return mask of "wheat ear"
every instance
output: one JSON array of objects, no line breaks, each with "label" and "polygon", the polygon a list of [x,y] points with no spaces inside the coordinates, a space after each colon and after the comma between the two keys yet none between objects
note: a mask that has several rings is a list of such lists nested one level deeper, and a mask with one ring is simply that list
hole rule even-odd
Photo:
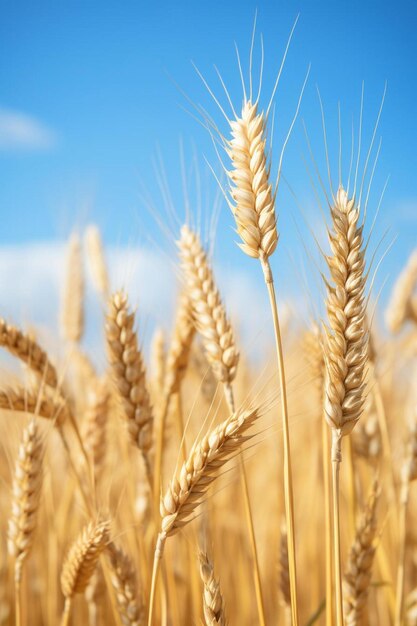
[{"label": "wheat ear", "polygon": [[42,470],[43,444],[34,418],[25,429],[19,450],[16,465],[12,493],[12,507],[8,530],[8,553],[14,557],[14,572],[16,596],[16,625],[21,626],[21,581],[23,565],[32,547],[37,520],[42,482]]},{"label": "wheat ear", "polygon": [[81,339],[84,328],[84,281],[82,251],[80,238],[77,233],[73,233],[69,239],[68,246],[66,272],[66,276],[63,289],[60,314],[60,324],[62,337],[68,341],[77,343]]},{"label": "wheat ear", "polygon": [[75,594],[84,592],[93,574],[98,562],[100,555],[110,541],[110,524],[108,520],[95,523],[91,522],[85,527],[80,535],[72,545],[67,555],[62,568],[61,579],[61,586],[63,594],[65,598],[65,604],[62,622],[62,626],[66,626],[68,622],[72,600]]},{"label": "wheat ear", "polygon": [[88,607],[88,612],[89,626],[100,626],[104,618],[104,610],[103,603],[106,593],[106,584],[102,569],[98,563],[93,574],[90,579],[85,591],[85,596]]},{"label": "wheat ear", "polygon": [[215,577],[213,564],[205,553],[201,552],[199,555],[200,569],[200,574],[203,585],[203,606],[204,622],[205,626],[226,626],[226,620],[223,599],[219,582]]},{"label": "wheat ear", "polygon": [[61,426],[69,417],[71,411],[65,399],[61,396],[48,394],[45,389],[39,392],[19,386],[15,388],[10,388],[6,390],[0,390],[0,408],[5,409],[32,414],[50,420],[54,420],[57,426]]},{"label": "wheat ear", "polygon": [[57,387],[58,381],[57,373],[55,368],[50,361],[46,353],[35,340],[11,324],[7,324],[4,320],[0,318],[0,345],[23,362],[36,374],[52,387]]},{"label": "wheat ear", "polygon": [[183,460],[187,458],[186,444],[184,434],[184,426],[182,413],[181,392],[181,383],[185,376],[190,358],[191,349],[196,330],[193,322],[191,302],[186,293],[181,293],[179,298],[172,336],[167,354],[166,361],[164,384],[164,394],[165,402],[168,408],[171,397],[176,393],[178,401],[176,413],[177,417],[178,429],[181,442],[181,449]]},{"label": "wheat ear", "polygon": [[351,547],[343,582],[344,590],[344,617],[346,626],[360,626],[363,622],[370,585],[374,555],[376,550],[375,539],[377,526],[376,507],[379,494],[378,482],[375,481],[367,504],[358,525],[354,541]]},{"label": "wheat ear", "polygon": [[365,320],[365,264],[362,232],[363,226],[358,225],[359,211],[354,199],[349,199],[345,190],[340,186],[331,209],[332,227],[328,232],[332,253],[327,259],[331,277],[331,281],[326,281],[328,322],[325,347],[326,375],[325,417],[331,429],[332,435],[331,457],[333,468],[333,515],[336,603],[337,626],[343,626],[343,607],[341,579],[339,502],[339,477],[341,458],[341,441],[343,437],[350,434],[362,412],[365,394],[365,369],[368,353],[368,337]]},{"label": "wheat ear", "polygon": [[408,319],[417,324],[417,308],[415,299],[413,299],[413,293],[417,284],[417,250],[414,250],[411,255],[405,267],[395,283],[385,315],[386,323],[390,331],[393,333],[399,332],[403,325]]},{"label": "wheat ear", "polygon": [[106,380],[95,380],[91,387],[88,395],[84,426],[84,438],[86,451],[90,455],[94,472],[94,483],[98,482],[104,469],[106,450],[106,429],[108,418],[110,395],[108,389]]},{"label": "wheat ear", "polygon": [[137,585],[135,568],[129,556],[119,547],[112,542],[107,549],[109,554],[111,567],[111,581],[115,591],[119,613],[123,626],[143,626],[145,623],[145,612],[143,607],[137,596]]},{"label": "wheat ear", "polygon": [[194,443],[187,460],[172,480],[165,494],[160,500],[161,527],[155,549],[151,591],[149,606],[148,626],[152,626],[153,606],[159,563],[162,557],[165,543],[168,537],[173,535],[186,525],[197,507],[201,503],[208,488],[215,479],[219,471],[231,456],[238,453],[239,449],[252,435],[245,432],[252,426],[259,416],[259,412],[255,410],[239,410],[227,419],[211,430],[199,440]]},{"label": "wheat ear", "polygon": [[197,234],[190,230],[187,225],[181,228],[181,237],[178,244],[182,263],[182,267],[187,287],[187,292],[192,304],[193,314],[197,329],[202,338],[208,359],[217,379],[222,382],[230,384],[235,378],[239,356],[234,340],[231,324],[228,319],[205,252]]},{"label": "wheat ear", "polygon": [[89,225],[85,232],[85,240],[89,264],[94,286],[99,294],[101,295],[104,301],[108,298],[109,290],[109,281],[107,265],[103,246],[99,229],[96,225]]},{"label": "wheat ear", "polygon": [[229,205],[234,215],[238,232],[242,240],[240,247],[250,257],[259,259],[263,272],[268,292],[273,320],[277,355],[279,380],[281,395],[281,404],[284,450],[284,489],[286,520],[288,536],[289,565],[291,592],[291,609],[293,626],[298,626],[294,514],[289,424],[284,362],[280,326],[272,271],[269,262],[269,258],[276,248],[278,241],[275,206],[276,195],[270,177],[270,165],[266,148],[267,136],[267,127],[264,114],[258,112],[258,104],[244,98],[241,115],[230,121],[232,138],[226,142],[226,148],[232,163],[232,169],[228,174],[230,181],[230,194]]},{"label": "wheat ear", "polygon": [[195,333],[195,327],[192,316],[192,306],[189,298],[185,293],[181,293],[179,299],[173,333],[169,347],[166,360],[166,368],[164,384],[164,393],[167,397],[179,392],[182,381],[185,375],[189,360],[192,343]]},{"label": "wheat ear", "polygon": [[110,367],[126,421],[129,435],[132,443],[142,452],[145,461],[149,480],[151,475],[149,453],[152,442],[153,420],[152,409],[146,383],[146,374],[143,358],[138,345],[137,336],[134,330],[135,314],[129,311],[127,296],[121,291],[112,296],[106,324],[106,334]]}]

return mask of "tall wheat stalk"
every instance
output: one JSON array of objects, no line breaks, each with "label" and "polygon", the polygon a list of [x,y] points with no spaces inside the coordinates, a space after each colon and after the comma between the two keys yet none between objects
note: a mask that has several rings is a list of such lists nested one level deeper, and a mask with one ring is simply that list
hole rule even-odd
[{"label": "tall wheat stalk", "polygon": [[358,224],[359,212],[354,199],[349,199],[345,190],[339,186],[331,211],[332,228],[328,233],[332,254],[327,258],[331,279],[326,281],[328,322],[325,347],[326,374],[325,417],[331,429],[332,435],[331,457],[332,463],[333,499],[333,515],[335,574],[335,590],[337,626],[343,626],[343,609],[340,540],[339,478],[342,455],[341,443],[343,437],[350,434],[361,414],[364,401],[365,379],[365,367],[368,355],[368,336],[365,317],[365,264],[362,231],[364,226]]},{"label": "tall wheat stalk", "polygon": [[266,150],[266,123],[263,113],[258,113],[258,104],[245,99],[240,116],[230,122],[232,137],[227,144],[227,150],[234,168],[228,173],[231,183],[229,204],[236,220],[237,231],[243,241],[238,245],[250,257],[259,259],[263,272],[269,298],[273,320],[281,397],[281,406],[284,452],[284,488],[286,519],[288,543],[292,622],[294,626],[298,626],[298,615],[293,490],[292,479],[289,422],[284,361],[281,334],[273,277],[269,259],[276,248],[278,241],[278,235],[276,225],[275,200],[276,193],[270,180],[270,167]]}]

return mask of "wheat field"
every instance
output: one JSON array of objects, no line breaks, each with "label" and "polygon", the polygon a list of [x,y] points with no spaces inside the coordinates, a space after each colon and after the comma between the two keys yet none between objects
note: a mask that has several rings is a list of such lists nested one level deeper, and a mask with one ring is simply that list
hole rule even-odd
[{"label": "wheat field", "polygon": [[[280,254],[279,187],[286,144],[297,118],[308,73],[283,147],[271,147],[273,103],[276,85],[261,86],[273,97],[265,105],[249,79],[244,93],[217,109],[218,120],[197,107],[197,114],[211,135],[226,174],[220,183],[235,224],[243,269],[249,258],[259,269],[259,281],[268,297],[269,350],[259,364],[241,347],[234,320],[228,312],[228,293],[220,293],[210,251],[192,215],[176,233],[177,306],[173,319],[164,320],[170,335],[157,328],[149,355],[144,353],[144,332],[138,321],[139,303],[132,301],[123,284],[112,284],[106,252],[99,229],[93,225],[70,236],[62,288],[59,328],[49,329],[53,347],[45,349],[35,326],[18,327],[6,310],[0,312],[0,343],[3,375],[0,387],[1,479],[0,624],[90,625],[244,625],[417,625],[417,535],[414,522],[417,511],[417,413],[413,391],[417,313],[417,261],[415,252],[397,280],[386,312],[371,299],[374,267],[368,239],[376,213],[357,179],[365,178],[368,161],[360,162],[343,183],[327,186],[323,210],[329,246],[321,255],[322,310],[316,318],[290,327],[280,306],[280,281],[271,259]],[[107,356],[104,368],[84,346],[86,302],[93,297],[99,303],[101,314],[96,320]],[[94,293],[86,293],[86,266],[93,277]],[[374,320],[386,318],[386,331]],[[201,76],[212,97],[218,97]]]}]

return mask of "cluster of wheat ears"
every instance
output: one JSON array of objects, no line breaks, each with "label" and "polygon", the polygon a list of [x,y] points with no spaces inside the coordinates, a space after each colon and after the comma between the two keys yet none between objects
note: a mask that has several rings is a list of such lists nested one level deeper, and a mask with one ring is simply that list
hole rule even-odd
[{"label": "cluster of wheat ears", "polygon": [[[208,252],[188,222],[177,236],[179,280],[177,310],[170,337],[156,330],[148,368],[141,346],[143,340],[128,294],[121,289],[112,292],[100,232],[94,226],[70,238],[60,321],[62,347],[53,356],[40,346],[35,329],[26,331],[0,318],[0,347],[22,363],[23,377],[5,372],[0,395],[2,446],[1,478],[0,624],[179,625],[271,624],[382,625],[417,624],[417,535],[412,519],[417,510],[412,484],[417,477],[417,416],[410,391],[415,339],[376,334],[368,308],[370,263],[361,196],[340,185],[328,193],[328,253],[324,255],[325,315],[300,332],[281,328],[270,259],[278,247],[277,194],[283,151],[279,160],[278,180],[272,178],[269,145],[271,104],[263,110],[252,94],[252,81],[239,110],[226,117],[230,129],[223,135],[203,112],[203,118],[228,159],[225,194],[234,218],[242,252],[260,263],[271,310],[271,338],[275,336],[276,356],[259,370],[242,356],[226,305],[219,292]],[[107,363],[100,369],[82,347],[85,300],[84,261],[88,261],[97,295],[101,300]],[[391,334],[417,324],[417,263],[415,253],[396,284],[386,317]],[[12,423],[21,434],[20,445],[8,438]]]}]

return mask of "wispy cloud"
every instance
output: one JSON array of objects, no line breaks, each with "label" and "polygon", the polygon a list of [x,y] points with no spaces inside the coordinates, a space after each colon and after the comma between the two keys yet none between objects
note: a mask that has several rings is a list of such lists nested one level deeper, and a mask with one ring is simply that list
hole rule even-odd
[{"label": "wispy cloud", "polygon": [[56,134],[49,128],[40,121],[30,115],[17,111],[0,107],[0,151],[28,151],[47,150],[53,147],[56,142]]},{"label": "wispy cloud", "polygon": [[[41,340],[54,351],[57,346],[59,307],[61,291],[65,278],[66,245],[62,242],[39,243],[21,245],[0,246],[0,316],[27,327],[35,327]],[[171,331],[177,288],[174,269],[166,258],[147,248],[111,248],[107,250],[107,259],[110,269],[110,280],[112,289],[126,289],[132,306],[136,307],[141,341],[147,351],[155,327],[161,327],[168,335]],[[271,333],[269,307],[266,292],[256,281],[239,269],[216,273],[222,278],[220,285],[230,316],[233,321],[239,345],[254,357],[271,353]],[[86,328],[85,345],[92,353],[99,364],[104,362],[103,339],[103,307],[93,288],[88,263],[86,269]]]}]

